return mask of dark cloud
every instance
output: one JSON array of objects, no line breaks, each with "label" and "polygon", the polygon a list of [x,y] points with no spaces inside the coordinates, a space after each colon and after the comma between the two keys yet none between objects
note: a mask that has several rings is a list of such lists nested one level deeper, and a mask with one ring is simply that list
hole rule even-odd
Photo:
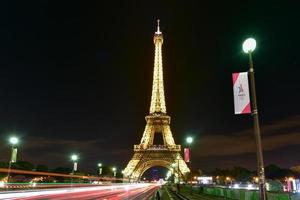
[{"label": "dark cloud", "polygon": [[[202,135],[198,140],[195,148],[198,156],[202,157],[219,156],[238,155],[256,152],[256,148],[255,143],[253,130],[249,129],[244,131],[231,133],[227,133],[222,135],[212,134],[207,133]],[[262,126],[261,131],[262,139],[262,143],[264,151],[271,151],[292,145],[300,145],[300,131],[294,133],[294,129],[298,129],[300,125],[300,116],[296,116],[290,118],[279,121],[274,122],[274,123]]]},{"label": "dark cloud", "polygon": [[[256,163],[256,147],[253,129],[249,129],[243,131],[230,133],[218,134],[208,133],[202,134],[195,144],[192,151],[195,165],[208,169],[210,169],[214,166],[230,167],[240,165],[255,169]],[[267,164],[271,164],[275,163],[285,167],[290,167],[299,164],[300,161],[297,157],[300,151],[300,133],[299,129],[300,123],[300,116],[294,116],[261,126],[262,143],[264,154],[264,158]]]}]

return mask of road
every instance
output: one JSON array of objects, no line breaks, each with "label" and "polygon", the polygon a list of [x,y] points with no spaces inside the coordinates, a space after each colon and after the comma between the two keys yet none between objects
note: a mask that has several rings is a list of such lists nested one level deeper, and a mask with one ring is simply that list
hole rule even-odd
[{"label": "road", "polygon": [[152,184],[140,183],[138,184],[125,184],[105,186],[93,186],[85,187],[63,188],[52,189],[34,190],[12,191],[0,193],[0,199],[15,200],[13,199],[24,200],[40,200],[44,199],[51,200],[86,200],[104,199],[111,200],[138,200],[149,199],[161,185],[156,184]]}]

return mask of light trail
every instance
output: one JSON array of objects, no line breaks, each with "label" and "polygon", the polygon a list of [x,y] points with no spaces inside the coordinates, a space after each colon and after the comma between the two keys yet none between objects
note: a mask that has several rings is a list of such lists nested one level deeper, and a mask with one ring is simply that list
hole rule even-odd
[{"label": "light trail", "polygon": [[24,175],[26,174],[38,176],[47,176],[58,177],[75,178],[85,179],[92,180],[101,180],[114,181],[118,180],[123,181],[128,181],[128,179],[120,178],[105,177],[93,176],[89,176],[75,175],[58,173],[46,172],[31,171],[27,170],[11,169],[10,170],[7,168],[0,168],[0,173],[8,173],[9,170],[11,174],[20,174]]},{"label": "light trail", "polygon": [[133,199],[137,196],[143,195],[155,190],[155,188],[160,186],[156,184],[141,183],[137,184],[121,184],[106,186],[96,186],[84,187],[68,188],[64,188],[41,190],[33,190],[27,191],[29,190],[17,191],[8,191],[5,193],[0,193],[0,199],[9,199],[11,200],[16,199],[20,200],[45,199],[53,199],[57,200],[72,199],[89,199],[96,198],[118,200],[119,199]]}]

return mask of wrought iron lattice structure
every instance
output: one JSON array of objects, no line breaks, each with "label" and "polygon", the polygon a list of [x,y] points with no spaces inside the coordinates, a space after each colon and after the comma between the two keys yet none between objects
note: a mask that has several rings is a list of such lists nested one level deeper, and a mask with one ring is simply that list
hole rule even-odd
[{"label": "wrought iron lattice structure", "polygon": [[[163,36],[159,26],[159,19],[157,29],[154,35],[155,55],[154,62],[153,81],[151,102],[149,115],[145,117],[146,121],[146,126],[141,141],[139,145],[134,145],[134,153],[133,157],[129,162],[127,166],[123,171],[123,176],[131,181],[135,181],[139,180],[144,172],[148,169],[154,166],[160,166],[165,167],[172,171],[178,179],[182,179],[190,171],[181,155],[181,146],[175,144],[170,127],[170,123],[171,117],[166,114],[166,107],[164,91],[163,76],[162,53]],[[155,134],[162,134],[163,141],[164,145],[157,145],[153,144]],[[172,164],[176,166],[173,169]]]}]

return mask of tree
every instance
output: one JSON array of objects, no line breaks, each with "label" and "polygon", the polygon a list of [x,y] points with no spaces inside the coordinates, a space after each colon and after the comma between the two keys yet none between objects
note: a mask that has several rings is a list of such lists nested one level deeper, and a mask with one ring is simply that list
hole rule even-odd
[{"label": "tree", "polygon": [[268,179],[282,179],[286,177],[294,176],[298,176],[296,175],[298,174],[289,169],[284,169],[277,166],[273,164],[266,166],[265,169],[265,174]]},{"label": "tree", "polygon": [[0,162],[0,168],[8,168],[8,162]]},{"label": "tree", "polygon": [[13,163],[12,168],[24,170],[32,170],[34,169],[34,165],[32,163],[25,161],[19,161],[15,163]]},{"label": "tree", "polygon": [[61,173],[68,174],[72,172],[73,171],[69,168],[63,167],[58,167],[50,171],[57,173]]},{"label": "tree", "polygon": [[236,181],[244,182],[249,181],[250,181],[252,174],[248,169],[238,166],[236,167],[234,167],[231,171],[232,176],[235,177]]},{"label": "tree", "polygon": [[44,165],[37,165],[36,167],[36,171],[44,172],[48,171],[48,167]]}]

